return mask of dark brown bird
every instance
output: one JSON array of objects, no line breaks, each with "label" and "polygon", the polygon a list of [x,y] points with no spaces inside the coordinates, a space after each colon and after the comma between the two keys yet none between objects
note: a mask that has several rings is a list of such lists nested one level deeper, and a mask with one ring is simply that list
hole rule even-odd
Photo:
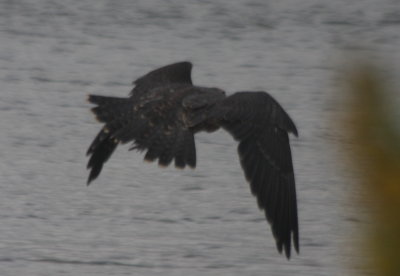
[{"label": "dark brown bird", "polygon": [[86,152],[90,157],[87,167],[90,171],[87,184],[99,176],[103,166],[118,145],[133,141],[132,149],[146,152],[144,159],[148,161],[158,160],[159,165],[168,166],[173,160],[177,168],[183,168],[187,165],[193,168],[196,166],[196,154],[194,134],[201,131],[213,132],[221,127],[227,131],[239,142],[238,151],[241,164],[252,193],[257,199],[259,208],[264,210],[267,221],[271,224],[271,228],[276,241],[277,248],[280,253],[284,250],[287,258],[290,258],[292,238],[295,250],[299,253],[299,243],[297,205],[293,166],[288,134],[290,132],[297,136],[297,130],[292,120],[279,104],[267,92],[238,92],[227,97],[221,89],[193,86],[191,78],[192,63],[188,62],[180,62],[156,69],[134,81],[134,86],[128,98],[124,98],[90,95],[88,100],[97,106],[91,110],[104,125]]}]

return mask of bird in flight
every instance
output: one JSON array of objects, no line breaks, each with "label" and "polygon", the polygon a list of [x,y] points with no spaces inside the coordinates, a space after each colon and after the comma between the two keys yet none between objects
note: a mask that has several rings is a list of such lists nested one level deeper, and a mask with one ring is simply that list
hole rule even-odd
[{"label": "bird in flight", "polygon": [[239,159],[252,193],[257,199],[259,208],[264,211],[266,219],[270,223],[279,253],[285,252],[286,258],[290,258],[292,245],[299,253],[299,237],[296,192],[293,166],[288,133],[298,135],[297,128],[289,116],[274,98],[264,91],[243,91],[227,96],[223,90],[193,85],[191,78],[192,63],[188,62],[177,62],[152,71],[134,81],[134,87],[127,98],[93,95],[89,95],[88,101],[96,105],[92,110],[98,120],[104,124],[87,151],[87,155],[90,156],[87,167],[90,171],[87,185],[99,176],[103,166],[118,145],[132,142],[131,150],[146,151],[144,157],[146,161],[158,161],[159,166],[167,166],[174,161],[176,168],[183,168],[187,165],[193,169],[196,165],[196,153],[194,135],[201,131],[212,132],[222,128],[231,134],[238,143]]}]

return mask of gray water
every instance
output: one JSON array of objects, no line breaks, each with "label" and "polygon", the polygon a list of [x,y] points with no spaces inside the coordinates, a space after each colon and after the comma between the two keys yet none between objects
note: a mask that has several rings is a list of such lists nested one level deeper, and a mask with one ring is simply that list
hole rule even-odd
[{"label": "gray water", "polygon": [[[78,0],[0,0],[0,275],[328,275],[342,275],[355,258],[349,251],[350,229],[357,229],[358,215],[351,211],[347,197],[351,182],[338,164],[336,145],[341,138],[334,124],[343,109],[335,100],[341,77],[340,66],[353,53],[378,55],[399,70],[400,6],[397,0],[361,1],[334,0],[232,1]],[[242,90],[267,90],[280,102],[296,122],[301,137],[291,137],[298,194],[301,252],[289,261],[277,253],[271,232],[245,181],[237,158],[235,141],[225,132],[197,135],[198,165],[196,170],[159,169],[156,164],[143,163],[141,154],[127,151],[128,145],[118,148],[98,179],[89,187],[85,186],[87,176],[85,151],[100,127],[91,114],[85,98],[88,93],[121,96],[128,95],[133,79],[157,67],[181,60],[194,62],[193,79],[196,84],[220,87],[231,93]]]}]

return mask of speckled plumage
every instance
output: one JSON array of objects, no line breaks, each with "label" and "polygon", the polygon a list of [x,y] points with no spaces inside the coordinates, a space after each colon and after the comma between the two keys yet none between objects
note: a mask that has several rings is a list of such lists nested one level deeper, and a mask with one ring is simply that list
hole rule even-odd
[{"label": "speckled plumage", "polygon": [[288,115],[276,101],[267,92],[239,92],[227,97],[221,89],[193,86],[191,78],[191,62],[180,62],[156,69],[136,80],[129,98],[124,98],[90,95],[88,100],[97,106],[91,109],[98,120],[105,124],[90,146],[87,153],[90,157],[88,164],[89,173],[88,184],[100,174],[103,165],[110,157],[118,144],[133,142],[131,149],[146,151],[144,159],[148,161],[157,161],[162,166],[168,166],[173,160],[177,168],[183,168],[187,165],[193,168],[196,166],[196,154],[194,134],[200,131],[214,131],[221,127],[230,133],[239,142],[238,151],[241,164],[252,193],[257,199],[259,208],[263,210],[271,227],[280,253],[283,249],[289,259],[293,240],[293,247],[299,252],[299,243],[296,192],[293,167],[288,134],[290,132],[297,136],[297,129]]}]

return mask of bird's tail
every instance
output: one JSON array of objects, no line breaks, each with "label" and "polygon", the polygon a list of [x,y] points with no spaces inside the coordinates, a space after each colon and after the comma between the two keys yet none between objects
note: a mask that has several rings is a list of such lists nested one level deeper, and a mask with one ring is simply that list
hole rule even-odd
[{"label": "bird's tail", "polygon": [[98,106],[91,109],[94,114],[99,122],[110,123],[116,119],[121,117],[121,115],[126,114],[127,109],[129,105],[129,98],[122,98],[105,96],[93,95],[88,95],[88,101]]},{"label": "bird's tail", "polygon": [[118,126],[123,122],[124,118],[129,112],[129,98],[122,98],[112,97],[93,95],[89,95],[88,101],[96,105],[92,110],[98,120],[99,121],[105,123],[105,125],[98,134],[88,149],[87,154],[91,156],[86,167],[91,170],[88,178],[87,185],[96,178],[97,178],[101,171],[104,163],[108,160],[118,145],[119,141],[113,137],[113,133],[118,130]]}]

